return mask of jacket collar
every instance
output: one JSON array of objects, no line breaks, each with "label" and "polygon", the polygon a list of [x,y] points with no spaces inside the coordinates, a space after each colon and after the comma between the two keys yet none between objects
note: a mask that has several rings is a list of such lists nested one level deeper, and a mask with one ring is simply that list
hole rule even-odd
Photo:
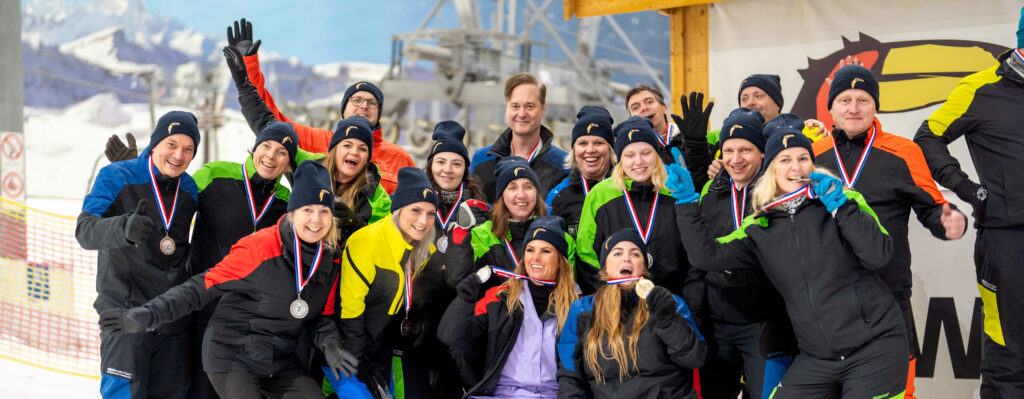
[{"label": "jacket collar", "polygon": [[996,74],[1004,78],[1012,81],[1020,85],[1024,85],[1024,77],[1022,77],[1014,71],[1012,69],[1007,63],[1008,58],[1012,55],[1014,49],[1009,49],[1003,53],[998,57],[999,65],[996,71]]},{"label": "jacket collar", "polygon": [[[861,145],[865,145],[867,138],[867,132],[865,132],[852,138],[848,137],[845,132],[839,129],[835,129],[833,132],[832,137],[836,144],[851,143]],[[872,126],[875,130],[875,135],[881,134],[882,131],[880,123],[876,116],[872,122]]]},{"label": "jacket collar", "polygon": [[[512,133],[510,128],[506,128],[506,130],[501,134],[488,151],[488,155],[500,157],[510,156]],[[534,159],[537,159],[541,157],[550,150],[553,137],[553,133],[545,126],[541,124],[540,128],[541,144],[541,148]]]}]

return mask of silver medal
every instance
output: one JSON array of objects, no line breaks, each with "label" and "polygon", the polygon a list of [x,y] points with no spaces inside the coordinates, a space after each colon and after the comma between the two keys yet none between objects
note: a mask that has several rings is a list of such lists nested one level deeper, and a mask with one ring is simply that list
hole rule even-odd
[{"label": "silver medal", "polygon": [[442,253],[446,253],[446,251],[448,247],[448,240],[446,235],[443,235],[437,240],[436,244],[437,250],[441,252]]},{"label": "silver medal", "polygon": [[289,309],[292,316],[297,319],[303,319],[308,315],[309,311],[309,306],[305,301],[300,298],[293,301],[290,305]]},{"label": "silver medal", "polygon": [[653,281],[646,279],[641,279],[636,282],[634,289],[638,297],[642,299],[646,299],[654,287]]},{"label": "silver medal", "polygon": [[176,248],[176,244],[175,244],[174,240],[167,235],[159,241],[159,245],[161,253],[165,255],[171,255],[175,252]]}]

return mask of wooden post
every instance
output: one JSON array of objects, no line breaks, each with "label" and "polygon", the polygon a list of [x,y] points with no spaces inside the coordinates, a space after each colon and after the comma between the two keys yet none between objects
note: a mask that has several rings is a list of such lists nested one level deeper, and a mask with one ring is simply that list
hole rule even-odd
[{"label": "wooden post", "polygon": [[668,13],[670,18],[670,53],[671,93],[667,94],[672,104],[672,113],[682,114],[681,106],[678,101],[679,96],[686,94],[692,91],[699,91],[708,94],[709,88],[708,23],[708,4],[695,5],[670,9]]}]

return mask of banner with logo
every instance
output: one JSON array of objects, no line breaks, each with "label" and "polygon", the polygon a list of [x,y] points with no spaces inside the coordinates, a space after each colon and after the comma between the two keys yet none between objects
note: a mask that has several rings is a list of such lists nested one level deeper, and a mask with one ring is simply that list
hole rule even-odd
[{"label": "banner with logo", "polygon": [[[962,77],[995,65],[997,56],[1016,44],[1016,32],[1022,4],[1016,0],[913,0],[901,1],[865,0],[853,2],[802,0],[737,0],[712,4],[709,9],[710,94],[718,99],[710,126],[717,129],[728,112],[736,107],[740,80],[755,72],[780,75],[784,102],[781,110],[832,124],[825,104],[828,88],[825,80],[837,69],[839,61],[854,55],[880,79],[879,118],[884,130],[911,139],[921,124],[941,104]],[[913,307],[921,353],[917,363],[917,398],[966,398],[979,396],[982,325],[981,305],[975,282],[973,255],[973,228],[959,241],[939,241],[911,216],[910,232],[914,276]],[[976,176],[962,138],[949,148],[970,176]],[[945,189],[943,194],[969,214],[971,208]]]}]

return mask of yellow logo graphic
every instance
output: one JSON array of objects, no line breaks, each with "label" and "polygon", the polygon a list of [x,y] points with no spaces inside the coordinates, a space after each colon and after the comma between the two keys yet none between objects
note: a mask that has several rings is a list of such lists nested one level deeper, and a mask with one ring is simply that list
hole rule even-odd
[{"label": "yellow logo graphic", "polygon": [[783,146],[784,148],[788,148],[788,139],[789,139],[795,136],[794,134],[788,134],[784,136],[782,140]]},{"label": "yellow logo graphic", "polygon": [[329,190],[325,189],[321,189],[319,193],[319,200],[322,201],[323,201],[324,197],[324,195],[330,195],[331,193]]},{"label": "yellow logo graphic", "polygon": [[282,139],[281,143],[284,144],[292,140],[291,139],[291,138],[286,136]]},{"label": "yellow logo graphic", "polygon": [[740,125],[734,125],[730,128],[729,133],[729,137],[731,137],[736,129],[741,129],[744,127]]},{"label": "yellow logo graphic", "polygon": [[431,190],[432,189],[427,188],[425,188],[422,193],[423,198],[426,199],[429,192],[430,194]]},{"label": "yellow logo graphic", "polygon": [[539,228],[535,230],[531,238],[536,238],[537,234],[541,232],[546,231],[544,228]]},{"label": "yellow logo graphic", "polygon": [[360,89],[360,86],[366,84],[366,82],[360,82],[356,84],[355,89],[358,90]]},{"label": "yellow logo graphic", "polygon": [[857,87],[855,87],[858,82],[864,82],[864,80],[860,78],[854,78],[851,82],[851,89],[855,89]]},{"label": "yellow logo graphic", "polygon": [[431,151],[432,153],[436,151],[438,147],[439,146],[443,143],[440,142],[436,142],[432,150]]},{"label": "yellow logo graphic", "polygon": [[639,131],[639,129],[632,129],[627,133],[628,140],[632,141],[632,134]]},{"label": "yellow logo graphic", "polygon": [[518,168],[514,169],[514,177],[518,177],[518,172],[525,168],[520,167],[516,167]]},{"label": "yellow logo graphic", "polygon": [[178,122],[173,122],[168,125],[167,131],[169,135],[172,134],[172,130],[174,126],[177,126],[181,124]]},{"label": "yellow logo graphic", "polygon": [[588,134],[590,134],[592,128],[594,127],[598,127],[599,125],[595,123],[589,123],[587,127],[586,132]]},{"label": "yellow logo graphic", "polygon": [[350,130],[358,128],[357,126],[349,126],[345,131],[345,137],[347,137],[350,131]]}]

